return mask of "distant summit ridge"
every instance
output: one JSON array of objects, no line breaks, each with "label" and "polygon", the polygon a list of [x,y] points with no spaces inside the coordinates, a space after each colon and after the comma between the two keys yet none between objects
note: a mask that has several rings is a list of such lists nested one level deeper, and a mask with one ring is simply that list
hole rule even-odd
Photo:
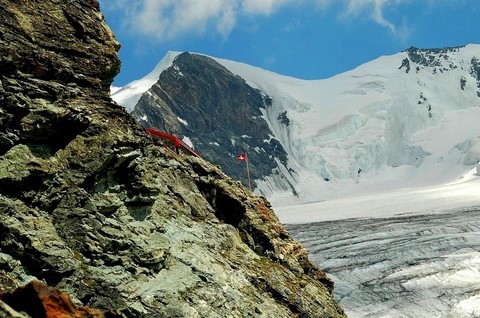
[{"label": "distant summit ridge", "polygon": [[[308,81],[281,75],[242,63],[192,54],[179,56],[159,76],[157,83],[147,90],[136,105],[133,114],[145,125],[157,124],[162,121],[171,123],[168,129],[175,129],[208,156],[209,160],[220,165],[235,178],[242,178],[244,168],[233,160],[241,144],[258,157],[251,160],[257,170],[255,177],[256,191],[268,197],[277,205],[315,201],[356,193],[382,191],[407,187],[439,184],[455,180],[465,174],[480,157],[480,128],[477,119],[480,115],[480,45],[470,44],[462,47],[431,49],[410,48],[394,55],[385,56],[328,79]],[[213,117],[215,125],[207,134],[190,121],[211,123]],[[188,77],[182,66],[190,55]],[[214,60],[227,69],[211,67]],[[243,83],[240,91],[233,83]]]},{"label": "distant summit ridge", "polygon": [[[439,71],[448,71],[450,66],[450,69],[454,69],[460,66],[454,63],[451,57],[461,52],[461,50],[466,48],[467,46],[448,47],[444,48],[424,49],[420,49],[413,46],[403,52],[408,53],[408,59],[414,63],[422,66],[435,68],[440,67]],[[472,56],[471,65],[471,75],[477,79],[478,87],[480,91],[480,58],[477,56]],[[451,62],[447,65],[445,63],[449,61]]]},{"label": "distant summit ridge", "polygon": [[[420,53],[424,53],[431,54],[432,56],[436,55],[440,57],[441,56],[443,56],[440,54],[445,54],[451,52],[457,52],[461,49],[465,48],[467,46],[465,45],[461,46],[448,47],[438,48],[418,48],[414,46],[412,46],[402,52],[406,52],[410,54]],[[412,60],[414,60],[413,57]]]}]

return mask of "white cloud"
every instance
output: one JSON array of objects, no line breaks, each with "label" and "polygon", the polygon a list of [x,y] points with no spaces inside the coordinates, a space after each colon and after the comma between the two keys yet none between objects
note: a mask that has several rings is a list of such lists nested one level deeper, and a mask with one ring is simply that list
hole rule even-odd
[{"label": "white cloud", "polygon": [[218,22],[216,26],[217,32],[223,36],[223,38],[227,38],[230,33],[234,27],[236,22],[236,17],[235,8],[233,7],[230,7],[226,8]]},{"label": "white cloud", "polygon": [[124,18],[123,24],[125,28],[135,33],[161,41],[171,40],[181,35],[195,33],[199,35],[204,35],[209,32],[213,32],[226,38],[236,25],[237,21],[247,16],[257,15],[271,15],[283,7],[293,5],[305,5],[310,9],[314,6],[325,11],[334,8],[334,4],[341,4],[345,7],[341,15],[350,19],[365,15],[401,38],[407,33],[385,17],[384,13],[387,6],[393,7],[412,0],[134,0],[100,0],[103,10],[115,10],[121,12]]},{"label": "white cloud", "polygon": [[195,32],[198,34],[204,34],[210,24],[215,25],[218,32],[225,35],[229,34],[235,24],[235,3],[230,1],[218,0],[143,0],[141,6],[131,5],[130,9],[132,13],[127,24],[133,31],[153,37],[162,40],[168,40],[189,32]]},{"label": "white cloud", "polygon": [[287,4],[292,3],[297,3],[301,1],[289,0],[242,0],[241,3],[242,8],[246,13],[263,14],[271,14],[279,8]]}]

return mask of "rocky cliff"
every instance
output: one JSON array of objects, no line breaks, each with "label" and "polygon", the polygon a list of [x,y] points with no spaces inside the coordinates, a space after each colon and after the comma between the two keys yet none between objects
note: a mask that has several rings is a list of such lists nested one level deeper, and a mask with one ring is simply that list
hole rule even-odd
[{"label": "rocky cliff", "polygon": [[285,231],[265,200],[254,196],[208,162],[195,158],[180,157],[155,144],[123,109],[110,100],[108,88],[120,65],[117,55],[119,45],[105,23],[96,0],[60,1],[0,0],[0,294],[6,294],[36,278],[67,293],[75,304],[101,309],[115,309],[129,317],[343,317],[343,312],[333,299],[331,281],[309,262],[306,250]]}]

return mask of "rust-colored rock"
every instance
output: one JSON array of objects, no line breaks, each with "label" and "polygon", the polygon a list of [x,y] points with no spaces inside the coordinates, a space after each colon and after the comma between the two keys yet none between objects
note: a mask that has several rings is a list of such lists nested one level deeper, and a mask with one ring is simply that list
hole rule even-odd
[{"label": "rust-colored rock", "polygon": [[14,291],[0,296],[1,300],[17,312],[24,312],[33,318],[121,318],[125,316],[111,311],[102,311],[82,306],[77,307],[67,295],[54,288],[50,287],[39,281],[33,281],[26,285],[18,288]]}]

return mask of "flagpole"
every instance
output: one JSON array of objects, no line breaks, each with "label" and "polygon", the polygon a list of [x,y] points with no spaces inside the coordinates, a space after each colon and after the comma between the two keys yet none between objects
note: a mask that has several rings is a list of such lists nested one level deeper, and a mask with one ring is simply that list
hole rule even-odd
[{"label": "flagpole", "polygon": [[249,168],[249,163],[247,150],[245,150],[245,156],[247,169],[248,183],[250,191],[252,189],[251,184],[251,180]]}]

